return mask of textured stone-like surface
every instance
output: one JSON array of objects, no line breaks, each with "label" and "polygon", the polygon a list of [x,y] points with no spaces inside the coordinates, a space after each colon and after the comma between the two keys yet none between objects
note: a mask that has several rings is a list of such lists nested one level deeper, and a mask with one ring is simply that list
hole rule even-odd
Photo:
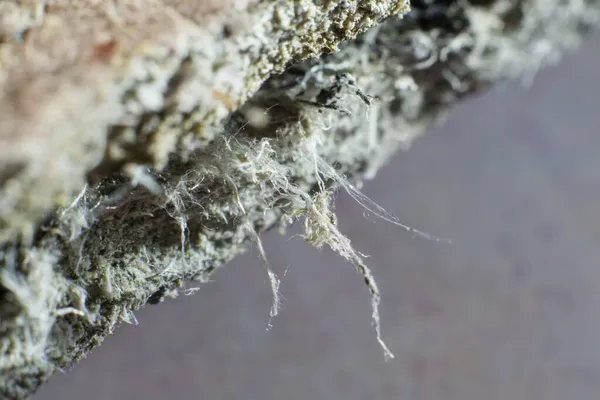
[{"label": "textured stone-like surface", "polygon": [[42,217],[54,207],[67,205],[89,178],[95,181],[128,165],[150,165],[163,169],[169,155],[205,145],[218,133],[223,119],[254,93],[265,79],[290,63],[333,50],[340,41],[350,39],[387,16],[406,12],[405,0],[345,0],[341,2],[303,0],[283,1],[228,1],[223,3],[198,1],[122,0],[106,2],[61,0],[52,2],[10,0],[0,5],[0,114],[3,118],[0,130],[0,241],[17,234],[30,234]]}]

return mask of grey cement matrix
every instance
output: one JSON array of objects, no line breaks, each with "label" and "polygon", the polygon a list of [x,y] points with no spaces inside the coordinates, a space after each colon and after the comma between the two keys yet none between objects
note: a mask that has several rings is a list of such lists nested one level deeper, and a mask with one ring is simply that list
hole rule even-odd
[{"label": "grey cement matrix", "polygon": [[299,219],[305,226],[305,239],[317,247],[328,245],[355,265],[371,293],[374,329],[386,357],[393,357],[385,345],[378,312],[380,297],[376,281],[361,256],[337,227],[331,201],[337,189],[346,190],[369,211],[394,224],[432,240],[441,240],[407,227],[356,189],[362,180],[371,178],[396,150],[408,148],[429,123],[462,98],[505,79],[531,76],[542,66],[556,61],[565,50],[576,47],[586,32],[600,23],[600,0],[420,0],[411,2],[386,0],[258,0],[228,1],[156,0],[75,1],[6,0],[0,3],[0,292],[0,399],[25,399],[56,371],[67,368],[97,346],[121,322],[135,322],[134,310],[187,291],[186,282],[207,280],[212,271],[253,245],[261,251],[273,290],[272,317],[278,313],[278,277],[271,271],[259,235],[276,224],[282,228]]}]

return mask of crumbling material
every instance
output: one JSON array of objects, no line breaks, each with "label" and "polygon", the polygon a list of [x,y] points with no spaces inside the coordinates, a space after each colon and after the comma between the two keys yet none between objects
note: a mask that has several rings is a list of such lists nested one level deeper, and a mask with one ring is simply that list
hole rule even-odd
[{"label": "crumbling material", "polygon": [[[0,395],[10,399],[27,397],[57,369],[70,366],[102,341],[120,321],[134,321],[133,311],[147,303],[156,303],[183,290],[185,281],[206,279],[212,271],[258,240],[260,232],[277,223],[304,218],[307,240],[319,247],[326,243],[355,264],[371,290],[376,328],[379,294],[374,280],[349,241],[337,229],[329,201],[336,186],[348,190],[364,207],[395,224],[401,223],[368,201],[352,184],[371,177],[398,147],[405,147],[456,101],[497,81],[530,74],[576,44],[588,29],[598,24],[599,1],[526,0],[412,1],[413,11],[402,19],[392,18],[328,55],[338,43],[383,20],[386,15],[407,11],[401,1],[250,1],[236,14],[214,8],[215,14],[189,11],[192,3],[163,1],[126,12],[138,2],[128,0],[100,6],[95,14],[60,1],[46,8],[34,8],[22,25],[0,25],[5,42],[0,45],[0,81],[5,89],[0,104],[0,115],[14,115],[0,126],[0,239],[2,260],[0,266]],[[100,24],[77,36],[74,55],[59,41],[71,35],[52,24],[84,16]],[[24,2],[9,2],[8,11],[25,10]],[[60,58],[47,49],[64,50]],[[275,290],[278,279],[270,273]]]}]

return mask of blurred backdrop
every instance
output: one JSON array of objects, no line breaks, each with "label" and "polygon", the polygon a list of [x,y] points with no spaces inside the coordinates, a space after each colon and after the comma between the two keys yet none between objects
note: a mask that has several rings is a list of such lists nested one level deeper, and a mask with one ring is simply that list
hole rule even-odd
[{"label": "blurred backdrop", "polygon": [[595,36],[578,53],[566,57],[560,65],[541,72],[529,89],[515,82],[459,105],[443,126],[434,127],[407,152],[398,155],[380,174],[363,188],[371,198],[414,228],[452,239],[452,246],[413,237],[399,228],[363,214],[363,210],[346,195],[339,195],[337,210],[342,231],[350,236],[358,250],[370,255],[368,262],[383,292],[382,319],[384,337],[397,358],[386,364],[371,327],[369,295],[354,267],[330,251],[316,251],[297,237],[284,237],[273,231],[264,237],[269,261],[282,278],[283,309],[267,332],[271,296],[267,274],[255,249],[219,271],[197,293],[144,309],[137,314],[139,326],[124,326],[67,375],[56,375],[34,400],[206,399],[243,400],[393,400],[599,399],[600,391],[600,36]]}]

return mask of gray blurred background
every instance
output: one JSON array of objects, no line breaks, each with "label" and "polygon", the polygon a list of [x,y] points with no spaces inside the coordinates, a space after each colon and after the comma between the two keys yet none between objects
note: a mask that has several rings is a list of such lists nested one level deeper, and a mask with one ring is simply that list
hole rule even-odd
[{"label": "gray blurred background", "polygon": [[282,277],[283,310],[266,332],[271,296],[263,263],[255,250],[220,270],[198,293],[147,308],[138,313],[139,326],[124,326],[66,376],[55,376],[34,400],[205,399],[258,400],[388,400],[507,400],[600,399],[600,36],[595,36],[581,51],[565,58],[559,66],[542,71],[529,90],[514,82],[458,106],[444,126],[434,127],[406,153],[399,154],[374,180],[363,187],[366,194],[412,227],[454,240],[452,246],[415,238],[403,230],[369,216],[347,196],[341,194],[336,205],[342,231],[350,236],[358,249],[372,256],[368,261],[383,291],[382,334],[397,358],[386,364],[371,327],[369,295],[355,269],[330,251],[318,252],[298,238],[283,237],[274,231],[265,236],[265,247],[272,266]]}]

